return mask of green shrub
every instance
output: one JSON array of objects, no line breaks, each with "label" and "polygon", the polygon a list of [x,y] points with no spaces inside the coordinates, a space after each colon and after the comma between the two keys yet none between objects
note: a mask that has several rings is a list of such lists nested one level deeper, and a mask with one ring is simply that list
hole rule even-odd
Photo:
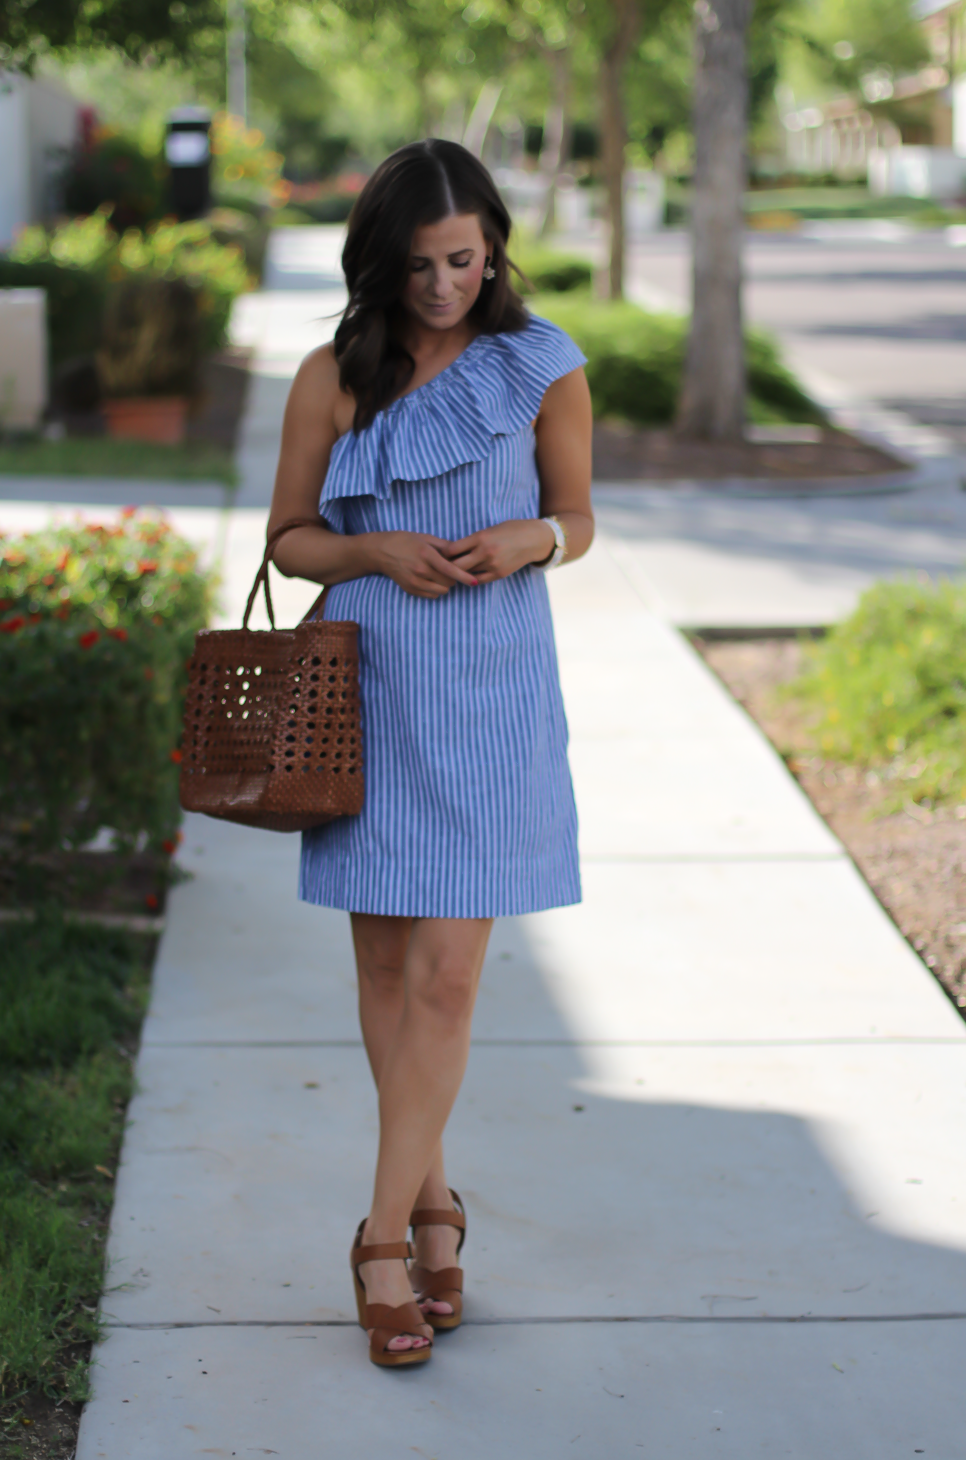
[{"label": "green shrub", "polygon": [[829,757],[880,770],[897,783],[896,802],[966,799],[966,583],[945,581],[935,584],[907,580],[877,584],[864,594],[853,614],[833,629],[825,639],[807,648],[806,671],[786,692],[813,712],[818,745]]},{"label": "green shrub", "polygon": [[68,360],[93,354],[99,343],[107,289],[106,273],[59,262],[49,257],[27,260],[0,257],[0,289],[39,288],[46,291],[47,303],[48,363],[52,372]]},{"label": "green shrub", "polygon": [[142,227],[160,214],[163,205],[166,167],[161,157],[147,157],[135,143],[117,135],[106,134],[101,136],[90,148],[78,150],[64,175],[64,202],[67,213],[87,216],[105,205],[109,206],[114,227],[120,232],[130,227]]},{"label": "green shrub", "polygon": [[[54,265],[71,271],[71,279],[81,270],[92,280],[86,296],[81,288],[73,298],[78,320],[90,321],[92,292],[98,299],[97,336],[89,350],[100,343],[100,323],[108,290],[131,276],[185,280],[197,291],[202,321],[202,348],[207,351],[218,349],[226,342],[229,316],[234,298],[252,286],[241,245],[217,243],[209,220],[178,224],[167,219],[150,227],[144,233],[132,228],[119,238],[110,226],[108,212],[100,211],[89,217],[74,219],[49,232],[38,226],[27,228],[19,236],[5,267],[20,265]],[[72,321],[70,328],[77,335],[80,331],[79,324]]]},{"label": "green shrub", "polygon": [[593,275],[592,265],[582,257],[557,251],[530,239],[514,239],[511,244],[510,254],[519,269],[537,292],[564,293],[591,286]]},{"label": "green shrub", "polygon": [[[563,295],[542,294],[529,301],[531,310],[565,328],[588,358],[587,374],[596,417],[617,416],[641,425],[661,425],[672,421],[681,383],[686,348],[688,321],[682,316],[649,314],[629,302],[599,301],[582,292]],[[821,421],[824,416],[781,363],[775,343],[759,331],[748,330],[746,337],[750,416],[763,419],[805,422]]]},{"label": "green shrub", "polygon": [[122,846],[143,838],[156,849],[172,839],[178,820],[177,763],[186,666],[196,632],[208,620],[212,584],[199,570],[193,548],[170,532],[163,520],[128,514],[116,526],[66,526],[8,541],[0,565],[0,854],[18,860],[60,848],[82,846],[102,827],[112,828]]},{"label": "green shrub", "polygon": [[9,1402],[30,1391],[76,1400],[86,1397],[87,1347],[96,1334],[95,1309],[103,1280],[105,1226],[113,1193],[109,1177],[116,1164],[126,1103],[131,1091],[131,1062],[117,1041],[133,1047],[145,1003],[151,941],[122,931],[76,925],[47,910],[34,921],[6,924],[0,946],[0,1400]]}]

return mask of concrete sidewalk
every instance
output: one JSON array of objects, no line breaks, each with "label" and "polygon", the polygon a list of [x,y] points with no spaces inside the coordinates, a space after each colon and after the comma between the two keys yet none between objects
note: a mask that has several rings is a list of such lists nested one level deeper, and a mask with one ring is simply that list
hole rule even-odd
[{"label": "concrete sidewalk", "polygon": [[[761,626],[795,587],[796,623],[846,612],[863,580],[889,564],[947,571],[958,552],[958,501],[931,509],[954,517],[923,524],[917,494],[898,500],[919,516],[869,518],[846,503],[820,519],[809,504],[714,503],[675,523],[670,495],[631,487],[597,492],[601,534],[587,560],[550,577],[581,822],[584,904],[496,925],[483,979],[468,1078],[450,1126],[450,1177],[468,1204],[467,1325],[441,1339],[426,1371],[390,1375],[371,1367],[354,1315],[346,1253],[369,1201],[376,1109],[355,1015],[354,976],[346,916],[296,903],[297,840],[188,818],[182,862],[193,878],[171,892],[111,1223],[107,1326],[81,1431],[77,1460],[159,1460],[198,1455],[468,1460],[635,1456],[889,1460],[915,1454],[959,1460],[966,1333],[966,1028],[754,727],[670,624],[710,620],[712,598]],[[325,336],[321,318],[333,304],[334,230],[306,231],[272,260],[272,294],[246,300],[235,326],[259,351],[241,459],[241,504],[228,515],[200,503],[171,512],[175,525],[226,566],[221,622],[236,624],[261,552],[283,401],[298,357]],[[38,525],[49,511],[38,490],[0,506],[4,528]],[[278,621],[290,624],[315,596],[312,586],[276,579]],[[681,568],[672,555],[700,519],[706,554]]]},{"label": "concrete sidewalk", "polygon": [[646,611],[605,536],[586,560],[552,579],[582,834],[585,901],[580,907],[497,923],[483,980],[470,1071],[450,1129],[451,1178],[468,1203],[467,1326],[442,1340],[425,1372],[389,1376],[369,1366],[353,1313],[346,1257],[352,1228],[367,1207],[375,1133],[374,1100],[355,1021],[352,961],[345,916],[295,903],[297,840],[191,820],[183,858],[194,879],[173,891],[145,1033],[112,1227],[106,1337],[81,1431],[78,1460],[151,1460],[186,1454],[376,1457],[489,1457],[770,1455],[881,1460],[916,1453],[952,1460],[961,1453],[961,1370],[966,1351],[966,1029],[760,736],[678,635]]}]

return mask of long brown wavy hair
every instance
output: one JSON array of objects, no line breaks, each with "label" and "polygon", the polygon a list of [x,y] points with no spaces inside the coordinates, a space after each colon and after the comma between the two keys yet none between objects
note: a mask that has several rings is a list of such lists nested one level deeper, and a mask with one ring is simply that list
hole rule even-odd
[{"label": "long brown wavy hair", "polygon": [[349,293],[348,305],[336,331],[334,345],[342,389],[351,392],[356,402],[353,428],[357,433],[370,424],[378,412],[405,389],[415,370],[415,361],[401,341],[402,306],[399,301],[406,281],[413,236],[417,227],[454,215],[477,214],[488,245],[495,278],[483,281],[480,294],[467,317],[481,334],[518,331],[527,327],[528,315],[510,280],[511,264],[505,252],[512,220],[485,166],[461,145],[436,138],[404,146],[386,158],[367,182],[352,211],[342,262]]}]

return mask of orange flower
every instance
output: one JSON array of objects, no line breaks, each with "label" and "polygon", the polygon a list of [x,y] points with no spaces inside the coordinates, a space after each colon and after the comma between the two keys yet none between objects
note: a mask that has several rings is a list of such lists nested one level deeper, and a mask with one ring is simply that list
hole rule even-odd
[{"label": "orange flower", "polygon": [[20,615],[13,618],[0,625],[0,632],[9,633],[16,633],[24,626],[27,620],[24,616]]},{"label": "orange flower", "polygon": [[58,571],[62,572],[65,570],[70,559],[70,550],[65,550],[58,561],[56,566]]},{"label": "orange flower", "polygon": [[94,630],[90,630],[80,635],[78,641],[80,645],[83,649],[87,649],[97,642],[100,636],[98,631]]},{"label": "orange flower", "polygon": [[132,518],[136,515],[137,507],[128,505],[122,509],[121,508],[120,517],[126,520]]},{"label": "orange flower", "polygon": [[121,642],[125,642],[128,637],[128,633],[126,629],[122,628],[116,628],[108,631],[110,636]]},{"label": "orange flower", "polygon": [[158,568],[158,561],[150,559],[140,559],[137,564],[138,570],[142,575],[156,572]]},{"label": "orange flower", "polygon": [[183,752],[179,749],[173,749],[170,753],[170,759],[176,764],[181,764],[183,757]]},{"label": "orange flower", "polygon": [[48,574],[43,577],[41,581],[43,585],[49,587],[53,585],[55,581],[54,574]]}]

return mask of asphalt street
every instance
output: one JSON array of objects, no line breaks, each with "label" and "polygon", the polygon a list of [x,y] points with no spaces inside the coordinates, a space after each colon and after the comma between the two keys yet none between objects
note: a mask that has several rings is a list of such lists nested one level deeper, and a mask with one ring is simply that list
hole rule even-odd
[{"label": "asphalt street", "polygon": [[[906,412],[917,421],[940,428],[963,450],[966,442],[966,248],[954,245],[943,231],[904,232],[895,226],[881,230],[854,225],[822,225],[798,234],[749,234],[745,251],[746,279],[745,305],[748,320],[777,332],[794,367],[823,375],[886,406]],[[653,305],[688,307],[690,296],[690,238],[685,232],[669,231],[636,241],[630,249],[629,274]]]}]

